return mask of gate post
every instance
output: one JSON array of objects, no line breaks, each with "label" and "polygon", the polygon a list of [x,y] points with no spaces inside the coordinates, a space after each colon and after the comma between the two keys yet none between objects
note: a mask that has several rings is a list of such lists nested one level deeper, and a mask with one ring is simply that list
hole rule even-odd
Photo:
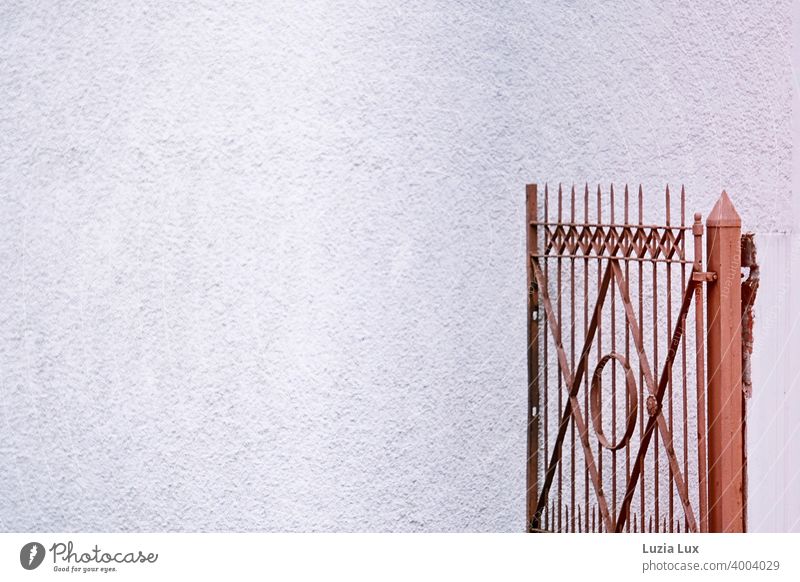
[{"label": "gate post", "polygon": [[708,342],[708,463],[709,531],[714,532],[741,532],[745,531],[744,506],[745,502],[744,479],[743,420],[741,306],[741,220],[727,194],[724,190],[707,219],[707,269],[717,274],[716,281],[708,282]]}]

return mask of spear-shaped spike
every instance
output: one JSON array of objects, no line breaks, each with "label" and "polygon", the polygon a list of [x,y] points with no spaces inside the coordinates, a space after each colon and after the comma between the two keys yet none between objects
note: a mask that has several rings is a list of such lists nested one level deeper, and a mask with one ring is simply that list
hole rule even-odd
[{"label": "spear-shaped spike", "polygon": [[575,221],[575,202],[576,198],[575,193],[575,187],[574,182],[571,189],[571,221],[574,225]]},{"label": "spear-shaped spike", "polygon": [[613,182],[610,186],[610,221],[613,225],[614,222],[615,210],[614,184],[613,186]]},{"label": "spear-shaped spike", "polygon": [[629,226],[629,196],[628,183],[625,184],[624,192],[625,214],[624,218],[625,226]]},{"label": "spear-shaped spike", "polygon": [[638,190],[638,200],[639,220],[639,224],[642,225],[643,223],[643,193],[642,186],[640,183]]},{"label": "spear-shaped spike", "polygon": [[588,181],[585,186],[584,199],[584,222],[588,223],[588,204],[589,196]]},{"label": "spear-shaped spike", "polygon": [[669,186],[667,183],[665,196],[666,206],[666,225],[668,226],[670,225],[671,203]]},{"label": "spear-shaped spike", "polygon": [[602,222],[602,216],[601,193],[601,187],[598,183],[597,188],[597,222],[600,223]]},{"label": "spear-shaped spike", "polygon": [[[685,191],[683,185],[681,185],[680,203],[681,221],[681,225],[683,228],[686,224],[685,201]],[[686,249],[685,248],[685,237],[682,242],[682,250]]]},{"label": "spear-shaped spike", "polygon": [[[544,204],[544,222],[547,223],[549,219],[549,192],[547,184],[545,185]],[[547,232],[547,227],[545,227],[545,232]]]}]

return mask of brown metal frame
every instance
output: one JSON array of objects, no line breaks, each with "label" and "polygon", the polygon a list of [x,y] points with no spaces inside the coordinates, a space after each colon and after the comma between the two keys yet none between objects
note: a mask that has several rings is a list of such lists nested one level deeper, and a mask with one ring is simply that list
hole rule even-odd
[{"label": "brown metal frame", "polygon": [[[740,313],[739,286],[729,283],[738,275],[740,222],[725,192],[708,220],[709,273],[702,269],[703,223],[697,213],[691,226],[685,224],[685,191],[680,189],[680,225],[672,225],[670,192],[667,187],[665,224],[644,224],[642,188],[638,192],[638,223],[630,222],[628,186],[624,189],[624,222],[615,223],[615,193],[612,185],[605,200],[598,186],[595,222],[589,222],[589,187],[583,189],[583,222],[576,221],[576,194],[573,186],[566,201],[561,185],[556,198],[557,218],[550,219],[550,188],[545,184],[543,212],[539,211],[537,184],[527,185],[528,327],[528,411],[527,520],[529,531],[744,531],[743,401],[741,395],[741,332],[734,326]],[[696,394],[690,400],[688,392],[687,319],[693,303]],[[606,367],[611,367],[611,437],[603,430],[602,379]],[[708,285],[708,357],[710,373],[706,400],[703,284]],[[576,338],[582,330],[576,315],[576,281],[583,283],[583,326],[580,351],[576,352]],[[644,304],[652,310],[652,350],[645,345]],[[625,401],[622,435],[617,439],[617,396]],[[673,304],[673,269],[680,271],[681,302]],[[689,440],[688,417],[697,417],[697,439]],[[603,349],[602,324],[610,325],[610,350]],[[621,301],[623,328],[617,328],[616,301]],[[698,482],[687,483],[690,465],[697,468]],[[617,394],[617,369],[624,377],[624,393]],[[694,257],[686,255],[686,240],[692,234]],[[596,439],[594,450],[585,413],[590,416]],[[661,336],[659,315],[665,315],[668,335]],[[556,365],[554,387],[547,369],[552,359]],[[637,284],[638,315],[629,285]],[[583,499],[578,499],[576,480],[584,481]],[[645,265],[652,265],[652,282],[646,283]],[[589,306],[590,281],[596,297],[592,310]],[[668,501],[667,515],[660,514],[663,497]],[[608,221],[601,220],[605,204],[610,208]],[[631,508],[639,491],[638,516]],[[631,369],[632,354],[638,361],[638,371]],[[569,220],[564,220],[565,201],[569,206]],[[593,283],[594,261],[597,265],[597,284]],[[617,345],[620,333],[624,333],[624,347]],[[652,512],[645,500],[655,498]],[[675,500],[681,505],[682,517],[676,511]],[[657,382],[652,370],[661,368]],[[550,295],[555,283],[555,306]],[[610,315],[603,309],[610,302]],[[682,455],[675,448],[677,437]],[[610,492],[603,487],[610,480]]]}]

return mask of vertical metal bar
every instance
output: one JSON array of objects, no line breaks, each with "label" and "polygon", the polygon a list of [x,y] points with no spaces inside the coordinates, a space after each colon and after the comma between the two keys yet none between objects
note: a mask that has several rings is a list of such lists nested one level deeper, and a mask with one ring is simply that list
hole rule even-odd
[{"label": "vertical metal bar", "polygon": [[[602,314],[598,317],[596,334],[597,352],[597,360],[599,361],[602,357]],[[602,230],[602,213],[601,188],[598,183],[596,198],[597,205],[596,210],[597,220],[596,222],[598,230]],[[603,447],[598,443],[597,446],[598,467],[599,481],[603,483]],[[602,279],[602,260],[597,259],[597,287],[600,288]],[[602,529],[602,520],[599,520],[599,530]]]},{"label": "vertical metal bar", "polygon": [[709,471],[709,528],[715,532],[741,532],[745,531],[744,506],[743,404],[741,353],[742,349],[741,320],[741,220],[726,192],[724,190],[705,223],[708,229],[707,248],[708,269],[717,274],[717,280],[708,284],[708,412],[709,416],[708,437]]},{"label": "vertical metal bar", "polygon": [[[652,259],[652,327],[653,349],[653,370],[659,370],[658,338],[659,334],[658,325],[658,283],[657,262]],[[655,527],[658,529],[660,513],[660,478],[659,459],[660,455],[659,438],[659,434],[656,430],[654,437],[654,467],[653,478]],[[658,232],[655,228],[652,232],[655,242],[659,241]]]},{"label": "vertical metal bar", "polygon": [[[639,407],[640,418],[639,423],[639,429],[640,443],[643,437],[645,423],[644,418],[645,404],[644,395],[644,381],[642,368],[639,365],[639,386],[640,390],[639,399],[640,406]],[[646,480],[645,467],[643,462],[641,469],[640,500],[640,508],[641,530],[643,533],[645,529],[645,519],[646,511],[645,498]],[[638,306],[639,316],[638,320],[642,325],[643,319],[643,270],[644,260],[638,262]],[[642,187],[640,183],[638,191],[638,211],[639,231],[644,235],[643,224],[643,196]],[[641,243],[646,245],[646,237],[642,237]]]},{"label": "vertical metal bar", "polygon": [[[570,263],[570,339],[571,369],[575,371],[575,331],[576,327],[575,316],[575,252],[571,252]],[[575,532],[575,514],[574,509],[576,505],[576,486],[575,482],[576,472],[576,453],[575,430],[575,422],[570,424],[571,441],[570,490],[570,500],[573,511],[569,513],[571,531]],[[575,188],[573,183],[571,190],[571,203],[570,216],[571,228],[575,229]]]},{"label": "vertical metal bar", "polygon": [[[708,526],[707,452],[707,431],[705,381],[705,338],[703,300],[702,287],[698,284],[695,288],[695,330],[697,413],[698,471],[699,481],[698,490],[700,521],[700,531],[704,533],[709,531]],[[702,255],[702,238],[704,230],[701,214],[696,212],[692,229],[694,245],[694,259],[693,272],[702,272],[703,268]]]},{"label": "vertical metal bar", "polygon": [[[683,442],[684,464],[684,474],[688,479],[689,471],[689,467],[688,412],[688,396],[687,373],[687,342],[685,338],[681,345],[682,397]],[[681,225],[682,229],[686,227],[685,202],[685,190],[682,184],[681,191]],[[681,257],[684,261],[686,257],[686,231],[681,229]],[[686,290],[686,263],[681,261],[681,290]],[[680,533],[680,521],[678,521],[678,530]],[[688,528],[688,521],[684,523]]]},{"label": "vertical metal bar", "polygon": [[538,292],[533,275],[531,262],[532,254],[538,254],[538,231],[535,223],[538,219],[537,200],[537,184],[529,184],[526,188],[526,209],[527,271],[528,303],[527,319],[528,335],[528,390],[527,461],[527,522],[526,529],[530,529],[537,508],[538,488],[538,469],[539,447],[538,439],[539,425],[539,376],[540,372],[539,355]]},{"label": "vertical metal bar", "polygon": [[[549,379],[548,338],[548,325],[542,326],[543,337],[542,339],[543,347],[543,375],[542,406],[544,415],[542,420],[544,441],[544,467],[545,473],[549,468],[549,458],[550,454],[549,445],[549,390],[548,385]],[[549,190],[547,182],[545,185],[544,208],[544,223],[549,222]],[[549,287],[549,261],[543,259],[542,264],[545,283]],[[548,511],[544,521],[544,529],[548,529],[551,527],[552,513]],[[547,500],[545,500],[545,507],[547,507]],[[545,249],[547,245],[547,241],[545,241]],[[547,232],[547,226],[544,231]]]},{"label": "vertical metal bar", "polygon": [[[672,319],[672,261],[666,263],[667,317],[667,330],[673,330]],[[672,370],[670,367],[668,378],[668,388],[667,397],[669,401],[668,408],[669,415],[668,422],[670,434],[673,434],[674,425],[673,382]],[[669,531],[673,532],[674,512],[674,480],[672,471],[670,469],[669,476]],[[671,203],[669,186],[667,184],[666,193],[666,232],[671,234]],[[666,240],[668,244],[671,239],[667,235]]]},{"label": "vertical metal bar", "polygon": [[[557,260],[557,292],[558,328],[563,330],[562,304],[562,264],[561,253],[559,253]],[[558,523],[558,531],[562,529],[563,486],[563,460],[559,463],[558,472],[558,482],[557,495],[558,509],[557,513]],[[562,384],[565,380],[559,366],[558,373],[558,409],[563,411],[563,393]],[[559,226],[563,225],[563,195],[561,183],[559,184],[558,195],[558,220]]]},{"label": "vertical metal bar", "polygon": [[[589,328],[588,317],[589,309],[588,296],[589,260],[587,251],[584,260],[584,271],[583,275],[584,289],[584,320],[583,337],[587,337]],[[584,482],[585,510],[586,530],[589,531],[589,473],[588,464],[585,463]],[[584,224],[589,225],[589,198],[588,181],[585,185],[584,200]],[[588,382],[589,374],[584,375],[584,410],[589,411],[589,393]]]},{"label": "vertical metal bar", "polygon": [[[629,204],[629,193],[628,186],[626,183],[624,193],[624,232],[629,238],[629,245],[632,245],[632,231],[630,227]],[[629,326],[625,325],[625,359],[630,363],[630,331]],[[625,472],[626,480],[630,473],[630,452],[631,446],[625,447],[626,455],[626,467]],[[625,275],[626,281],[630,282],[630,261],[625,261]],[[626,399],[626,411],[630,409],[630,396],[625,389]],[[629,533],[631,530],[631,520],[627,520],[626,527]],[[635,526],[635,514],[634,516],[634,528]]]},{"label": "vertical metal bar", "polygon": [[[616,522],[617,518],[617,450],[611,450],[612,462],[612,511],[613,521]],[[610,325],[611,343],[611,351],[616,353],[616,324],[615,320],[616,300],[616,293],[614,289],[616,283],[612,278],[610,291],[611,295],[611,321]],[[612,359],[611,405],[612,429],[612,435],[616,435],[616,371],[617,363],[616,359]],[[610,222],[609,231],[616,229],[615,220],[615,195],[613,183],[610,186]]]}]

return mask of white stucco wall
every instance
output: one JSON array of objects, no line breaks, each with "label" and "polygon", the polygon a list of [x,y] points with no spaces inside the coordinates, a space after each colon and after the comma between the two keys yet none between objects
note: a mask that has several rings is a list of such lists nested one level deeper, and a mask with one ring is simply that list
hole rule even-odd
[{"label": "white stucco wall", "polygon": [[707,213],[723,186],[732,194],[748,229],[780,238],[791,232],[790,3],[756,1],[729,6],[705,0],[678,6],[635,2],[439,3],[435,2],[137,3],[2,3],[0,16],[0,530],[173,530],[520,531],[524,528],[525,350],[524,183],[531,181],[642,182],[659,196],[665,182],[686,184],[690,209]]}]

